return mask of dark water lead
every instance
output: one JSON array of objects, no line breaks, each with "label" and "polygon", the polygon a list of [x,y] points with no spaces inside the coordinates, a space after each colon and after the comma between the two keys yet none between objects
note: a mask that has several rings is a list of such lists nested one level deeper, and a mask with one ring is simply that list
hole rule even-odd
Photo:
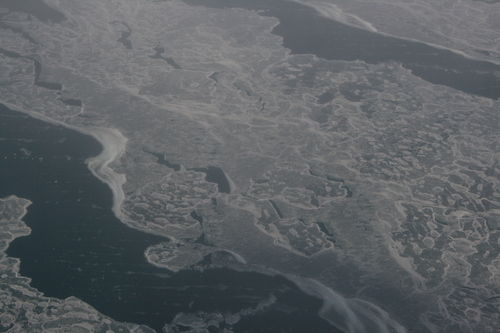
[{"label": "dark water lead", "polygon": [[[181,312],[213,318],[218,314],[241,314],[241,320],[212,321],[211,332],[218,332],[228,327],[237,332],[338,332],[329,323],[317,316],[323,302],[300,291],[291,281],[282,277],[224,269],[188,270],[175,273],[148,264],[143,254],[147,247],[167,240],[161,237],[144,233],[127,227],[111,213],[112,194],[110,189],[91,174],[84,163],[86,158],[99,154],[102,146],[93,138],[60,126],[51,125],[0,105],[0,159],[0,197],[15,195],[32,201],[24,220],[32,230],[31,235],[15,239],[8,248],[7,255],[21,259],[20,273],[32,279],[31,285],[50,297],[64,298],[75,296],[90,304],[102,313],[120,321],[147,325],[159,332]],[[185,329],[186,322],[180,322],[175,329]],[[267,300],[276,298],[272,304],[261,306]]]},{"label": "dark water lead", "polygon": [[197,172],[201,172],[206,174],[205,180],[213,183],[217,184],[219,192],[229,194],[230,192],[230,184],[228,179],[226,175],[223,170],[217,167],[213,166],[209,166],[204,168],[193,168],[187,170],[192,170]]},{"label": "dark water lead", "polygon": [[118,42],[122,44],[126,49],[133,49],[132,44],[132,42],[128,39],[132,34],[132,30],[128,24],[124,22],[116,21],[111,22],[114,23],[119,23],[124,25],[127,30],[125,31],[121,31],[121,37],[115,42]]},{"label": "dark water lead", "polygon": [[157,159],[156,163],[163,165],[167,166],[167,167],[172,169],[175,171],[180,171],[181,167],[181,165],[179,164],[173,164],[169,162],[166,158],[165,154],[158,153],[152,152],[146,149],[144,149],[142,150],[156,157]]},{"label": "dark water lead", "polygon": [[197,214],[197,213],[194,209],[190,214],[190,216],[201,224],[203,223],[203,217]]},{"label": "dark water lead", "polygon": [[154,55],[148,55],[149,58],[154,59],[160,59],[166,61],[167,63],[168,64],[176,69],[183,69],[170,57],[163,57],[163,55],[161,54],[165,53],[165,48],[158,46],[152,49],[156,52],[155,53]]},{"label": "dark water lead", "polygon": [[448,50],[436,48],[421,42],[415,42],[383,35],[347,25],[321,16],[313,8],[287,0],[183,0],[186,4],[216,8],[241,8],[249,10],[259,11],[259,15],[277,18],[281,22],[273,29],[272,33],[283,37],[283,46],[291,50],[292,54],[312,54],[328,60],[341,60],[352,61],[359,60],[372,64],[394,61],[400,63],[418,77],[431,83],[447,86],[468,93],[495,99],[500,98],[500,66],[489,62],[468,59]]},{"label": "dark water lead", "polygon": [[2,21],[1,22],[1,17],[0,19],[0,29],[4,29],[9,30],[15,33],[21,34],[22,37],[27,40],[31,43],[37,45],[41,45],[29,35],[23,31],[23,29],[12,26]]},{"label": "dark water lead", "polygon": [[66,20],[66,17],[62,13],[51,7],[41,0],[0,0],[0,7],[2,7],[11,10],[9,11],[23,12],[27,13],[36,17],[41,21],[45,23],[49,21],[56,23],[60,23]]},{"label": "dark water lead", "polygon": [[32,57],[28,56],[24,56],[16,52],[0,48],[0,53],[7,57],[15,59],[20,58],[25,58],[33,61],[35,71],[34,84],[43,88],[51,90],[57,90],[61,91],[63,89],[63,85],[59,83],[40,81],[40,77],[42,70],[42,65],[40,61]]},{"label": "dark water lead", "polygon": [[[207,182],[211,182],[217,184],[218,192],[223,193],[230,194],[230,184],[228,179],[226,175],[222,169],[218,167],[212,166],[207,167],[187,169],[193,171],[205,173],[206,174],[205,179]],[[167,166],[175,171],[179,171],[181,168],[181,164],[173,164],[169,162],[166,158],[165,154],[157,153],[145,149],[142,150],[156,157],[157,159],[156,163]]]},{"label": "dark water lead", "polygon": [[48,82],[44,81],[40,81],[40,77],[42,70],[42,66],[41,62],[34,58],[30,57],[26,57],[34,62],[35,72],[35,85],[51,90],[57,90],[62,91],[63,87],[61,83]]},{"label": "dark water lead", "polygon": [[66,105],[70,106],[81,107],[83,106],[83,102],[81,100],[75,99],[66,99],[59,97],[61,98],[57,98]]}]

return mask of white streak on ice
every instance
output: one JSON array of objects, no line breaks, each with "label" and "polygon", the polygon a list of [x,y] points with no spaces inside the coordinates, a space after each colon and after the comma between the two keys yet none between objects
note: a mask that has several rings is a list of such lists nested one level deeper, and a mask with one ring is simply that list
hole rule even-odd
[{"label": "white streak on ice", "polygon": [[326,286],[315,280],[302,278],[295,276],[284,274],[285,277],[297,285],[301,290],[310,295],[323,300],[323,305],[318,315],[339,329],[347,333],[405,333],[406,329],[402,326],[390,318],[386,312],[377,306],[368,302],[357,299],[346,299]]},{"label": "white streak on ice", "polygon": [[247,263],[247,261],[240,255],[232,251],[226,249],[222,249],[221,252],[225,252],[231,254],[239,264],[243,264],[246,265]]},{"label": "white streak on ice", "polygon": [[312,8],[316,10],[321,16],[349,25],[353,25],[360,26],[370,31],[375,32],[379,31],[370,23],[354,15],[345,13],[337,6],[333,4],[319,3],[314,3],[304,2],[296,0],[291,0],[293,1]]},{"label": "white streak on ice", "polygon": [[293,283],[303,292],[324,302],[317,316],[326,320],[333,326],[345,333],[407,333],[407,330],[393,319],[391,319],[388,313],[381,308],[369,302],[359,299],[347,299],[316,280],[302,277],[296,275],[284,273],[269,267],[263,267],[251,264],[245,267],[232,267],[239,271],[251,271],[271,276],[281,276]]},{"label": "white streak on ice", "polygon": [[426,290],[426,285],[425,287],[426,280],[423,276],[418,273],[413,266],[411,258],[406,258],[401,256],[400,253],[403,253],[404,249],[403,245],[398,242],[394,242],[387,247],[388,250],[391,256],[399,266],[407,272],[410,276],[415,287],[421,290]]}]

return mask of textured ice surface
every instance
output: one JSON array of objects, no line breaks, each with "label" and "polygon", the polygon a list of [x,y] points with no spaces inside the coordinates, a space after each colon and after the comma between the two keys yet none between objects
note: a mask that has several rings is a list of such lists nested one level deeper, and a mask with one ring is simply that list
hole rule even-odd
[{"label": "textured ice surface", "polygon": [[[115,213],[129,226],[167,236],[180,247],[159,245],[148,250],[149,261],[178,270],[190,266],[210,253],[227,251],[248,264],[314,280],[346,297],[358,310],[380,318],[380,333],[393,319],[411,332],[494,332],[498,323],[500,286],[499,102],[421,81],[397,63],[366,64],[362,62],[329,61],[310,55],[292,55],[281,44],[281,38],[270,33],[279,21],[240,9],[222,10],[188,6],[179,1],[67,1],[46,1],[65,15],[65,21],[43,21],[26,13],[2,9],[0,32],[0,100],[13,108],[90,132],[107,147],[103,156],[88,163],[97,176],[111,185],[115,195]],[[498,61],[498,43],[492,42],[498,29],[499,6],[481,2],[385,2],[339,1],[335,7],[323,2],[324,15],[363,28],[433,43],[491,61]],[[29,287],[27,279],[15,275],[15,260],[2,256],[2,292],[18,283],[23,289],[22,303],[42,304],[44,298]],[[194,168],[220,167],[231,182],[231,194],[218,192],[217,185],[204,179],[206,175]],[[162,155],[175,169],[159,163],[151,152]],[[172,326],[191,319],[194,314],[184,314]],[[8,326],[24,320],[12,313]],[[22,214],[14,210],[7,220],[17,221]],[[184,242],[203,237],[205,244]],[[81,100],[81,106],[70,103],[66,100]],[[93,311],[97,323],[104,318]],[[48,87],[37,82],[61,84]],[[390,314],[378,312],[373,303]],[[43,69],[37,74],[37,61]]]}]

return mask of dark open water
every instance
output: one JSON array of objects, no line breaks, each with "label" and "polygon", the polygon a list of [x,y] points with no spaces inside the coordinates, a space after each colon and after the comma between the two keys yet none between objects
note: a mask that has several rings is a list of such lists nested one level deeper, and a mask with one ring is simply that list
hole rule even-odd
[{"label": "dark open water", "polygon": [[177,313],[203,311],[208,312],[235,313],[246,308],[255,308],[257,304],[273,295],[278,299],[278,303],[255,315],[245,317],[232,327],[237,331],[268,332],[335,332],[331,325],[317,315],[323,302],[301,292],[294,284],[281,277],[272,277],[261,274],[236,272],[228,269],[211,269],[201,273],[197,271],[182,271],[176,274],[150,265],[142,255],[147,247],[167,240],[161,237],[140,232],[125,226],[111,213],[112,194],[109,188],[93,176],[84,163],[86,158],[99,154],[102,146],[93,138],[60,126],[51,125],[0,105],[0,185],[0,197],[15,195],[32,201],[24,220],[32,230],[31,235],[13,240],[7,254],[21,259],[21,275],[32,278],[31,285],[49,296],[63,299],[70,296],[76,296],[116,320],[144,324],[160,331],[165,323],[170,323]]},{"label": "dark open water", "polygon": [[182,0],[188,5],[218,8],[243,8],[249,10],[260,10],[259,15],[279,18],[280,24],[273,29],[272,33],[283,37],[283,46],[291,50],[292,54],[312,54],[328,60],[364,61],[371,64],[394,61],[401,64],[415,75],[431,83],[443,85],[468,93],[495,99],[500,98],[500,66],[484,61],[471,60],[450,51],[436,48],[420,42],[414,42],[392,37],[385,36],[365,30],[340,23],[321,16],[312,8],[287,0]]}]

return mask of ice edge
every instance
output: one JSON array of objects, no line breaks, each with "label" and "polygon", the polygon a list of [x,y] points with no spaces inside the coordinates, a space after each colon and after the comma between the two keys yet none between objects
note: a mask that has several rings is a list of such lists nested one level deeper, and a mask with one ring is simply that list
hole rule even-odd
[{"label": "ice edge", "polygon": [[117,129],[109,128],[83,128],[67,124],[61,121],[55,120],[48,117],[37,112],[25,110],[0,99],[0,103],[12,110],[26,114],[32,117],[55,125],[59,125],[69,129],[74,130],[83,134],[92,136],[102,145],[102,151],[98,156],[91,157],[86,160],[87,165],[92,174],[108,186],[112,190],[113,196],[113,203],[112,210],[116,217],[124,221],[120,206],[125,198],[122,186],[127,180],[124,174],[116,173],[109,165],[120,158],[125,151],[127,139]]}]

